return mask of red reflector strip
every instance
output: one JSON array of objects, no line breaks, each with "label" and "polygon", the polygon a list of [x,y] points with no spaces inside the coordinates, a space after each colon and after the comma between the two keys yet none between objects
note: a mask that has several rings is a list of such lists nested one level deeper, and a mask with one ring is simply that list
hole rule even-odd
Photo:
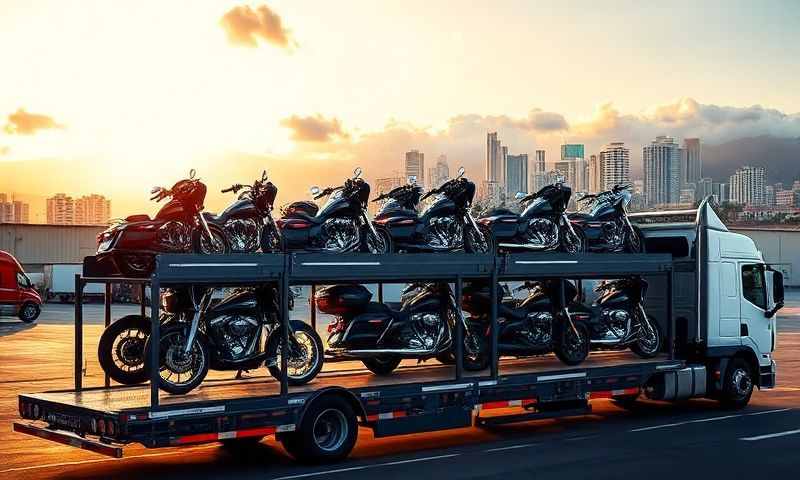
[{"label": "red reflector strip", "polygon": [[597,391],[589,393],[589,398],[593,399],[614,398],[612,397],[631,395],[639,393],[639,387],[632,387],[634,388],[619,389],[604,391]]},{"label": "red reflector strip", "polygon": [[277,427],[272,426],[270,427],[256,428],[225,432],[189,435],[178,437],[171,443],[175,444],[180,444],[201,443],[240,438],[270,435],[276,433]]},{"label": "red reflector strip", "polygon": [[475,410],[481,411],[482,410],[505,408],[518,407],[534,404],[538,402],[538,398],[529,398],[527,399],[512,400],[500,401],[486,402],[475,406]]},{"label": "red reflector strip", "polygon": [[407,413],[404,411],[395,411],[391,412],[367,415],[367,422],[373,422],[381,420],[385,420],[401,418],[407,416]]}]

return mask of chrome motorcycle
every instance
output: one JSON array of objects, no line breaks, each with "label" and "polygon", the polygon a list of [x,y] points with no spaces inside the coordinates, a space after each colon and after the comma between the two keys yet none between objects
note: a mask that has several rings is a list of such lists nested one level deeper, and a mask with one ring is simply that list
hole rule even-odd
[{"label": "chrome motorcycle", "polygon": [[611,190],[592,195],[587,195],[578,200],[589,209],[588,213],[572,213],[568,215],[569,219],[574,227],[580,228],[586,238],[586,243],[589,251],[598,252],[616,252],[641,253],[645,252],[644,238],[641,231],[630,222],[627,213],[627,208],[631,200],[631,185],[616,185]]}]

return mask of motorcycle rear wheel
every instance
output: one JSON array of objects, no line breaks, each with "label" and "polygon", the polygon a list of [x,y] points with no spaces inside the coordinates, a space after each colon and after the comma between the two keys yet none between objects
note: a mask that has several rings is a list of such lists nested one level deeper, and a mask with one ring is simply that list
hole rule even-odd
[{"label": "motorcycle rear wheel", "polygon": [[381,357],[362,358],[362,362],[368,370],[377,375],[382,376],[390,375],[399,365],[401,361],[400,357],[392,356],[385,356]]},{"label": "motorcycle rear wheel", "polygon": [[150,335],[150,320],[146,317],[139,315],[127,315],[113,322],[103,331],[98,344],[98,358],[101,368],[112,380],[124,385],[132,385],[146,382],[149,378],[149,374],[144,357],[145,344]]}]

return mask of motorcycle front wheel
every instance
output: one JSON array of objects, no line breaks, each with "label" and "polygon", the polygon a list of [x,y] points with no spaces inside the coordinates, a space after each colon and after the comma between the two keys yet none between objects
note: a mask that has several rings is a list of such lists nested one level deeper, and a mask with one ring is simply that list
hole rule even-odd
[{"label": "motorcycle front wheel", "polygon": [[561,240],[560,250],[566,253],[577,254],[586,253],[587,249],[587,239],[585,234],[579,226],[573,225],[571,230],[568,228],[563,228],[560,230]]},{"label": "motorcycle front wheel", "polygon": [[281,237],[274,225],[267,224],[262,229],[260,237],[260,246],[262,253],[279,253],[282,251],[281,244]]},{"label": "motorcycle front wheel", "polygon": [[[656,356],[661,349],[662,345],[662,337],[659,326],[652,318],[648,317],[643,320],[640,318],[641,325],[640,335],[638,340],[630,346],[631,351],[642,358],[652,358]],[[636,316],[641,317],[641,313]]]},{"label": "motorcycle front wheel", "polygon": [[222,229],[218,225],[208,224],[211,238],[203,227],[193,230],[192,241],[192,248],[194,253],[209,255],[212,254],[227,254],[231,252],[230,242]]},{"label": "motorcycle front wheel", "polygon": [[577,365],[583,362],[589,354],[590,346],[590,340],[588,328],[582,323],[575,323],[575,331],[571,326],[565,322],[561,329],[560,341],[555,345],[554,352],[558,359],[565,364],[572,366]]},{"label": "motorcycle front wheel", "polygon": [[641,231],[638,227],[634,226],[633,228],[633,232],[628,231],[625,237],[624,243],[625,251],[628,253],[645,253],[645,249],[643,239],[643,235]]},{"label": "motorcycle front wheel", "polygon": [[371,230],[367,229],[364,235],[364,238],[362,250],[374,254],[380,255],[392,253],[393,249],[392,239],[388,230],[383,227],[376,226],[375,229],[377,233],[377,237],[372,234]]},{"label": "motorcycle front wheel", "polygon": [[[290,386],[303,385],[313,380],[322,368],[324,347],[321,339],[311,326],[301,321],[292,320],[291,325],[294,332],[293,338],[290,338],[290,354],[287,360],[287,381]],[[281,340],[282,328],[277,328],[272,332],[267,340],[266,351],[269,360],[268,369],[271,375],[276,379],[281,379]]]},{"label": "motorcycle front wheel", "polygon": [[491,254],[495,252],[495,243],[493,234],[491,229],[484,225],[478,225],[478,231],[476,232],[474,228],[467,226],[466,230],[464,233],[464,245],[466,253],[487,254]]},{"label": "motorcycle front wheel", "polygon": [[[159,388],[171,394],[185,394],[197,387],[204,379],[208,373],[210,362],[210,354],[207,343],[202,333],[198,332],[187,354],[183,352],[187,341],[186,332],[188,326],[176,325],[162,329],[159,345]],[[152,336],[148,338],[145,350],[147,357],[152,347]]]}]

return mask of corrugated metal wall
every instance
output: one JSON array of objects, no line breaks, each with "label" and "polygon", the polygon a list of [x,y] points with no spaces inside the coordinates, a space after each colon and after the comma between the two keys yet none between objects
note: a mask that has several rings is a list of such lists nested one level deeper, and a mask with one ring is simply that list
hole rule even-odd
[{"label": "corrugated metal wall", "polygon": [[40,272],[44,264],[70,263],[81,263],[84,257],[96,253],[96,235],[106,227],[100,226],[70,226],[27,224],[0,224],[0,249],[14,255],[27,271]]},{"label": "corrugated metal wall", "polygon": [[757,246],[762,253],[766,262],[780,266],[780,270],[784,273],[785,286],[800,287],[800,230],[776,230],[751,228],[743,229],[732,228],[731,230],[745,235],[753,239]]}]

